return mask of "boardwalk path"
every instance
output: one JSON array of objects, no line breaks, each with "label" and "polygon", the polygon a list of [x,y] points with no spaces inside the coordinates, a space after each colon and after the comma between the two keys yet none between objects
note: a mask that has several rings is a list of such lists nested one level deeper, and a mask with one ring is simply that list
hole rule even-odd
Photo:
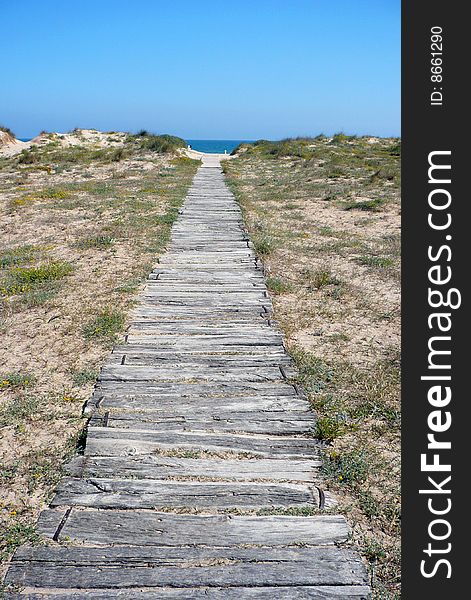
[{"label": "boardwalk path", "polygon": [[307,403],[286,380],[292,373],[291,361],[284,351],[282,336],[269,322],[271,307],[262,275],[242,227],[240,210],[224,182],[218,157],[205,156],[173,231],[172,243],[140,297],[125,344],[114,349],[101,374],[100,380],[87,408],[91,415],[85,452],[68,465],[69,476],[61,482],[49,508],[40,514],[39,531],[56,543],[17,550],[7,575],[7,583],[18,583],[28,598],[53,598],[214,599],[366,599],[368,592],[366,574],[357,554],[335,545],[347,539],[348,529],[343,516],[319,513],[312,516],[280,516],[280,509],[322,509],[330,499],[316,484],[320,462],[316,442],[309,436],[314,420]]}]

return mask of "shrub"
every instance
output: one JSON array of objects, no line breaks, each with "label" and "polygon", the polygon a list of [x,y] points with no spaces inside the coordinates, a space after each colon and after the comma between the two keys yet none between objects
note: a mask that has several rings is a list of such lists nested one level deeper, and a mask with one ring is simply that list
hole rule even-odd
[{"label": "shrub", "polygon": [[21,164],[33,164],[39,161],[39,155],[35,152],[32,150],[22,150],[18,157],[18,163]]},{"label": "shrub", "polygon": [[177,149],[186,147],[186,142],[181,138],[167,134],[156,135],[145,132],[141,132],[135,137],[141,139],[142,147],[148,150],[159,153],[174,153]]}]

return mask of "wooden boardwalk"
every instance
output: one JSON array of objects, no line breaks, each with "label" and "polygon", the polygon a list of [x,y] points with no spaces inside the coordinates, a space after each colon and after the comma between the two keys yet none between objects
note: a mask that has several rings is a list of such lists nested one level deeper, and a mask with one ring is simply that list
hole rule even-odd
[{"label": "wooden boardwalk", "polygon": [[[140,297],[124,345],[116,347],[103,368],[96,389],[85,410],[91,415],[84,454],[73,458],[49,508],[40,515],[38,529],[49,541],[41,546],[18,548],[4,581],[20,588],[7,597],[71,599],[81,598],[172,599],[367,599],[369,590],[365,568],[356,552],[337,546],[347,539],[349,531],[343,516],[323,512],[333,501],[319,484],[319,447],[311,436],[314,418],[304,397],[288,382],[294,368],[284,349],[282,336],[270,321],[271,306],[262,274],[243,228],[239,207],[225,184],[218,157],[208,155],[196,175],[179,218],[174,227],[171,246],[152,274]],[[313,516],[286,516],[286,508],[297,514],[308,509]]]}]

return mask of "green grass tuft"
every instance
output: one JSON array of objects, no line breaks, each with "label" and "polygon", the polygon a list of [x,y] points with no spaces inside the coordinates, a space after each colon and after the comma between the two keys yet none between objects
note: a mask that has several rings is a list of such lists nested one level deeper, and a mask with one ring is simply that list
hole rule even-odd
[{"label": "green grass tuft", "polygon": [[380,211],[384,205],[386,201],[384,199],[378,198],[378,199],[362,201],[358,202],[355,201],[343,203],[343,209],[348,211],[353,210],[376,212]]},{"label": "green grass tuft", "polygon": [[85,237],[75,243],[75,247],[82,249],[88,249],[92,248],[105,249],[112,247],[116,240],[113,237],[105,235],[97,235],[95,236]]},{"label": "green grass tuft", "polygon": [[122,313],[112,309],[108,309],[101,312],[83,328],[83,334],[86,339],[95,339],[107,341],[114,341],[116,337],[123,329],[125,321],[125,317]]},{"label": "green grass tuft", "polygon": [[326,458],[323,465],[323,471],[329,477],[343,484],[360,484],[366,481],[369,470],[369,466],[368,461],[363,451],[355,449],[341,454],[332,451]]},{"label": "green grass tuft", "polygon": [[254,247],[255,251],[258,256],[267,256],[271,254],[275,250],[276,246],[274,239],[271,236],[266,235],[258,237],[254,237],[253,242]]},{"label": "green grass tuft", "polygon": [[267,288],[274,294],[280,294],[288,292],[291,290],[291,285],[285,282],[281,279],[277,277],[269,277],[266,281]]},{"label": "green grass tuft", "polygon": [[364,266],[382,269],[385,269],[390,267],[395,263],[391,258],[378,256],[360,256],[355,260],[360,264]]},{"label": "green grass tuft", "polygon": [[1,291],[6,296],[23,294],[40,285],[58,280],[73,272],[73,266],[69,263],[65,261],[53,261],[36,267],[15,267],[10,270]]},{"label": "green grass tuft", "polygon": [[0,374],[0,388],[4,388],[23,389],[31,385],[35,382],[35,378],[33,374],[29,373],[13,372],[9,372],[11,373]]},{"label": "green grass tuft", "polygon": [[38,248],[32,245],[26,245],[13,248],[9,249],[0,254],[0,268],[4,269],[5,268],[12,267],[32,260]]}]

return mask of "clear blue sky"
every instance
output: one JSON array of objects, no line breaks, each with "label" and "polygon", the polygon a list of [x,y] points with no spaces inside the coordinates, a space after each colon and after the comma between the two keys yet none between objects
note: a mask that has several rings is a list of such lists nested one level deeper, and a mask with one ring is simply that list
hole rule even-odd
[{"label": "clear blue sky", "polygon": [[77,127],[136,131],[143,128],[160,133],[166,132],[192,139],[276,139],[282,137],[343,131],[354,134],[400,135],[400,0],[24,0],[15,2],[0,0],[0,53],[2,65],[0,100],[0,123],[12,128],[19,137],[30,137],[41,130],[64,131]]}]

